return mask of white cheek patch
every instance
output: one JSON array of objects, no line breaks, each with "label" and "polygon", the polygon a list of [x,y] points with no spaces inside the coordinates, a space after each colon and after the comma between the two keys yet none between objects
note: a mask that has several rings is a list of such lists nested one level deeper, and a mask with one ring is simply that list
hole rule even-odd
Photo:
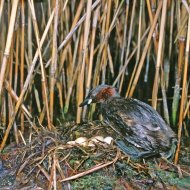
[{"label": "white cheek patch", "polygon": [[88,102],[89,105],[92,101],[92,99],[89,99]]}]

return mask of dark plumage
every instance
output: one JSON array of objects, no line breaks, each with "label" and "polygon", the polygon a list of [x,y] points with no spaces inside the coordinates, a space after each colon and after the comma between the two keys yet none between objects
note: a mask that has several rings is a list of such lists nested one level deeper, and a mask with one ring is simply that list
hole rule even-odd
[{"label": "dark plumage", "polygon": [[122,140],[116,140],[116,142],[121,149],[126,153],[133,157],[138,158],[142,158],[159,155],[159,154],[167,158],[173,155],[175,151],[176,137],[175,133],[172,130],[165,122],[162,118],[157,111],[147,104],[135,99],[129,98],[125,99],[120,96],[115,88],[111,86],[105,85],[98,85],[95,89],[91,90],[89,94],[84,101],[80,106],[87,105],[93,103],[101,103],[101,112],[103,116],[105,122],[117,132]]}]

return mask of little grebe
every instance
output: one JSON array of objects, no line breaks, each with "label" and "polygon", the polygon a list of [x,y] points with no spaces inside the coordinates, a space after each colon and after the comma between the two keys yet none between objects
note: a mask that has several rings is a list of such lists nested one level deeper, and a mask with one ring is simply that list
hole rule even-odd
[{"label": "little grebe", "polygon": [[101,103],[101,112],[103,116],[105,122],[117,132],[122,139],[123,140],[116,140],[116,144],[127,154],[135,158],[144,158],[152,156],[160,155],[164,157],[168,158],[174,155],[176,144],[176,135],[172,130],[165,122],[155,109],[154,110],[151,106],[136,99],[129,98],[125,99],[120,96],[116,88],[108,85],[100,85],[90,91],[88,95],[85,99],[80,105],[81,107],[93,103]]}]

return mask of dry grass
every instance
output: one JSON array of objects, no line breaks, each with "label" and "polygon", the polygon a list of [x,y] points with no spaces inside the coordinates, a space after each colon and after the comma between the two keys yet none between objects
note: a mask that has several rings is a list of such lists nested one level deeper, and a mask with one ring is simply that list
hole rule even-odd
[{"label": "dry grass", "polygon": [[[183,124],[190,115],[190,101],[188,97],[189,81],[188,69],[189,55],[190,21],[189,6],[188,1],[156,0],[137,1],[111,0],[68,1],[58,0],[35,1],[31,0],[26,1],[22,0],[7,1],[1,0],[0,5],[0,91],[0,110],[2,127],[2,140],[0,150],[5,146],[11,130],[13,130],[17,144],[20,140],[19,130],[22,134],[27,130],[26,120],[34,127],[34,114],[42,126],[46,125],[51,130],[55,124],[57,115],[61,113],[66,117],[68,113],[73,113],[78,124],[87,114],[87,110],[78,107],[91,88],[102,83],[112,84],[118,87],[121,93],[127,97],[150,98],[152,93],[152,105],[155,109],[159,108],[168,122],[178,129],[178,148],[175,161],[177,163]],[[145,96],[141,95],[145,89],[142,85],[148,86],[149,91]],[[159,101],[160,97],[163,102],[163,110]],[[76,104],[75,111],[71,109]]]}]

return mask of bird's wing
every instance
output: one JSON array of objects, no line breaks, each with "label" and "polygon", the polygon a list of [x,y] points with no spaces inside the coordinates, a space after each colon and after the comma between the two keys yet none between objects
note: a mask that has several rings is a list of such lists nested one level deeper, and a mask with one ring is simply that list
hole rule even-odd
[{"label": "bird's wing", "polygon": [[[109,119],[111,123],[112,121],[114,127],[117,128],[127,141],[133,144],[137,147],[140,147],[144,149],[149,150],[156,147],[160,147],[159,146],[161,143],[163,147],[168,147],[170,144],[169,139],[167,133],[163,130],[167,129],[167,125],[161,117],[153,108],[146,104],[140,101],[133,99],[125,99],[117,98],[119,99],[114,99],[114,101],[110,101],[109,104],[109,109],[106,109],[107,113],[105,114],[108,120]],[[165,127],[164,129],[163,126],[165,126]]]}]

